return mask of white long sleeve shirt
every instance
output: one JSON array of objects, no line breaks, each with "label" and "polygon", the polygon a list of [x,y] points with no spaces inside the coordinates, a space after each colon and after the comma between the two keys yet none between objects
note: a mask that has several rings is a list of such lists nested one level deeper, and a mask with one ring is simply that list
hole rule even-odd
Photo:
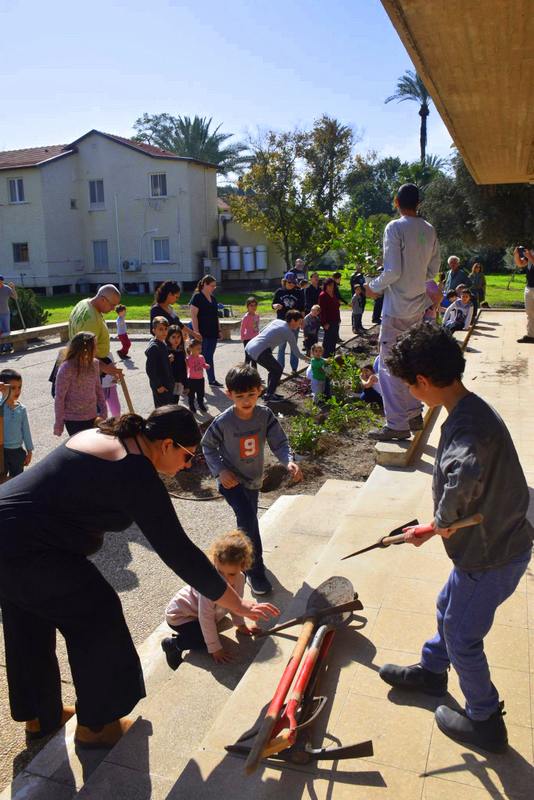
[{"label": "white long sleeve shirt", "polygon": [[369,281],[370,288],[375,292],[384,294],[383,315],[404,319],[415,316],[420,313],[422,317],[427,305],[426,288],[426,281],[432,279],[438,272],[440,267],[439,246],[434,227],[420,217],[403,216],[399,219],[394,220],[387,225],[384,232],[383,247],[384,270],[379,276]]},{"label": "white long sleeve shirt", "polygon": [[[172,599],[167,606],[165,613],[167,623],[173,626],[179,626],[185,623],[198,619],[209,654],[220,650],[222,646],[218,635],[217,624],[230,611],[221,605],[207,598],[191,586],[184,586]],[[238,574],[234,589],[242,598],[245,584],[245,577],[243,573]],[[245,624],[244,618],[231,613],[232,621],[236,627]]]}]

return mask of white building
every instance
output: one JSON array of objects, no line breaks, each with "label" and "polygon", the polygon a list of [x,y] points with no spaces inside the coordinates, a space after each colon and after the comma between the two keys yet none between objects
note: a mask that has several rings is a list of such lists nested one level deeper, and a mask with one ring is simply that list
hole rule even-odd
[{"label": "white building", "polygon": [[217,206],[216,169],[214,165],[179,156],[152,146],[93,130],[69,144],[0,153],[0,271],[6,278],[27,286],[44,289],[50,294],[54,291],[74,291],[75,287],[111,282],[151,289],[162,280],[170,278],[188,283],[197,280],[202,271],[203,257],[209,255],[212,238],[217,236]]}]

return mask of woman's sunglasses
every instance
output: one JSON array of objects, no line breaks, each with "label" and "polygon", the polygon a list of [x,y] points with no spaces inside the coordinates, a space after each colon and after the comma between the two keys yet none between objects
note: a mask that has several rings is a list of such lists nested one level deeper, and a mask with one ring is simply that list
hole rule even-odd
[{"label": "woman's sunglasses", "polygon": [[193,452],[179,443],[174,441],[174,445],[185,451],[187,455],[184,460],[185,463],[190,463],[194,458],[197,452]]}]

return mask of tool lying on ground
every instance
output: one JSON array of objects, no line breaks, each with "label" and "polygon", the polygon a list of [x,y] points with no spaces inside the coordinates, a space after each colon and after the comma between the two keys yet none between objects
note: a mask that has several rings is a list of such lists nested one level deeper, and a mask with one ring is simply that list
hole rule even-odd
[{"label": "tool lying on ground", "polygon": [[[306,763],[311,760],[354,758],[373,755],[372,743],[368,741],[352,746],[314,749],[308,740],[305,744],[298,742],[299,732],[309,727],[317,718],[327,702],[327,698],[314,696],[320,674],[331,646],[336,627],[348,621],[351,610],[363,607],[355,594],[351,583],[346,578],[332,577],[320,585],[309,597],[304,615],[277,628],[288,627],[304,620],[300,635],[271,702],[260,725],[243,737],[236,744],[225,747],[228,752],[247,757],[245,768],[248,775],[254,771],[264,757],[274,757],[296,763]],[[304,653],[313,634],[313,640],[301,664]],[[242,743],[256,736],[252,746]],[[287,696],[296,674],[297,675],[288,701]],[[318,620],[322,623],[316,630]]]},{"label": "tool lying on ground", "polygon": [[[427,524],[419,524],[417,520],[413,520],[395,529],[387,537],[382,537],[375,543],[341,558],[341,560],[345,560],[377,548],[386,548],[392,545],[402,544],[406,542],[405,533],[407,530],[411,529],[415,536],[422,536],[433,531],[434,527],[431,523]],[[483,515],[478,513],[463,519],[458,520],[447,527],[453,532],[459,529],[472,526],[479,524],[483,521]]]}]

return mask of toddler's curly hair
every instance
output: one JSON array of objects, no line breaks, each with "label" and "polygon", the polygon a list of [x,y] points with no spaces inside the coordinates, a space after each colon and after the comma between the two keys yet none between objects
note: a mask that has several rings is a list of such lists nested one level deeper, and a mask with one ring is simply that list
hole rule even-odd
[{"label": "toddler's curly hair", "polygon": [[253,562],[253,548],[249,538],[241,530],[234,530],[219,536],[212,542],[208,552],[212,562],[216,560],[222,564],[239,564],[243,571],[249,570]]}]

